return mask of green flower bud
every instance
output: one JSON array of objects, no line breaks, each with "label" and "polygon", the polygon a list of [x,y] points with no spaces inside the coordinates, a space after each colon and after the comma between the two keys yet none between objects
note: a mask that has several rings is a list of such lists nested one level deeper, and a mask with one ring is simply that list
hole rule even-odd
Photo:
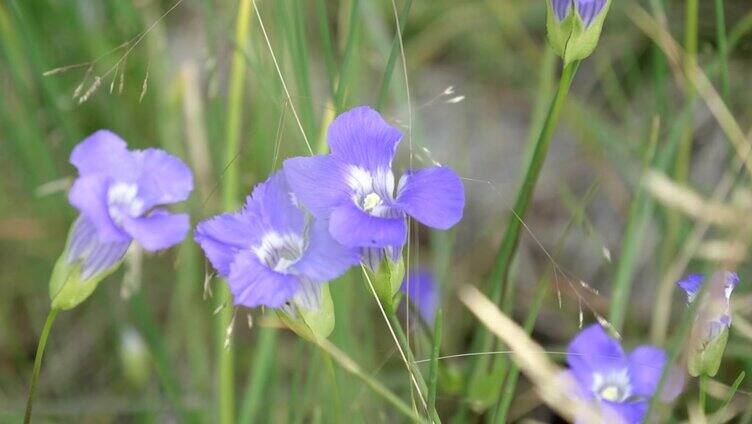
[{"label": "green flower bud", "polygon": [[547,0],[547,29],[549,42],[554,50],[563,60],[565,64],[588,57],[594,50],[599,40],[605,18],[612,0]]},{"label": "green flower bud", "polygon": [[384,254],[374,271],[369,265],[364,267],[366,274],[386,312],[390,314],[395,312],[401,297],[400,288],[404,278],[405,271],[404,262],[401,256],[397,260],[393,260],[389,254]]},{"label": "green flower bud", "polygon": [[54,266],[49,285],[49,289],[52,308],[66,310],[74,308],[90,296],[102,280],[116,270],[120,265],[131,242],[104,243],[99,240],[96,230],[90,222],[83,217],[79,217],[73,226],[69,234],[65,249]]},{"label": "green flower bud", "polygon": [[719,334],[706,343],[702,343],[691,351],[688,357],[688,361],[687,365],[689,374],[694,377],[702,375],[706,375],[710,377],[714,377],[718,371],[721,363],[727,342],[729,332],[728,328],[724,328]]},{"label": "green flower bud", "polygon": [[276,311],[277,315],[288,328],[300,336],[314,343],[318,340],[327,338],[333,330],[335,322],[335,315],[331,295],[327,284],[320,285],[312,283],[304,286],[291,302]]}]

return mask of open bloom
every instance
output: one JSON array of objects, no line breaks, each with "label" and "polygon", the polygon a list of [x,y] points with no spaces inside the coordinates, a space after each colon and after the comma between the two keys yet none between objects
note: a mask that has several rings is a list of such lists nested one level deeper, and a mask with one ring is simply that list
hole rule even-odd
[{"label": "open bloom", "polygon": [[197,226],[195,238],[218,273],[227,279],[236,304],[249,307],[264,306],[279,308],[292,301],[313,308],[319,301],[319,285],[339,276],[359,260],[356,251],[342,246],[330,237],[325,221],[312,221],[299,206],[289,189],[283,173],[277,172],[269,177],[267,181],[256,186],[241,210],[235,213],[225,213],[203,221]]},{"label": "open bloom", "polygon": [[[332,154],[287,159],[284,163],[284,171],[293,191],[302,204],[315,216],[328,222],[328,229],[333,238],[345,246],[361,248],[367,253],[377,249],[391,250],[396,258],[407,239],[406,216],[410,216],[424,224],[437,229],[448,229],[461,219],[464,206],[464,193],[462,183],[456,173],[447,167],[437,166],[406,172],[400,179],[395,189],[395,178],[392,172],[392,162],[402,135],[398,129],[387,124],[375,110],[362,105],[340,115],[332,123],[328,130],[328,142]],[[366,259],[372,267],[376,261]]]},{"label": "open bloom", "polygon": [[657,347],[647,345],[639,346],[628,355],[623,350],[619,342],[609,337],[600,325],[594,324],[582,330],[569,344],[567,354],[567,362],[580,394],[584,398],[597,402],[606,414],[616,414],[628,423],[638,423],[642,421],[647,410],[649,400],[657,390],[667,358],[666,353]]},{"label": "open bloom", "polygon": [[183,240],[190,226],[188,214],[172,214],[159,207],[186,200],[193,188],[192,174],[189,168],[179,159],[160,149],[128,150],[125,142],[118,135],[106,130],[100,130],[91,135],[74,148],[69,161],[79,170],[79,176],[75,181],[69,193],[69,202],[81,212],[73,232],[69,254],[73,257],[85,258],[84,275],[94,272],[124,252],[130,242],[135,239],[149,252],[169,248]]},{"label": "open bloom", "polygon": [[101,130],[92,134],[75,147],[69,161],[79,170],[79,176],[74,182],[69,193],[69,202],[81,212],[72,228],[65,251],[56,265],[51,282],[50,293],[55,307],[72,308],[89,296],[103,277],[117,267],[134,238],[149,252],[168,248],[182,241],[190,227],[188,214],[172,214],[159,206],[186,200],[193,188],[192,172],[181,160],[160,149],[128,150],[125,141],[111,131]]},{"label": "open bloom", "polygon": [[426,270],[416,270],[409,273],[405,278],[400,288],[400,290],[408,296],[410,302],[416,306],[421,317],[426,324],[432,326],[434,322],[439,304],[439,295],[437,286],[432,274]]}]

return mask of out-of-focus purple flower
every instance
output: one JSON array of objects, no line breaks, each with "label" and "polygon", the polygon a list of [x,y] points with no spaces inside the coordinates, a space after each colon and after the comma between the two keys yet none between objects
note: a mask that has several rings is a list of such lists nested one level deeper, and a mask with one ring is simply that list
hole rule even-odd
[{"label": "out-of-focus purple flower", "polygon": [[638,423],[642,421],[647,410],[649,400],[657,390],[667,358],[666,353],[657,347],[647,345],[639,346],[627,355],[623,350],[619,342],[609,337],[600,325],[594,324],[583,329],[568,345],[567,362],[570,368],[569,372],[575,380],[580,396],[598,403],[604,412],[616,414],[629,423]]},{"label": "out-of-focus purple flower", "polygon": [[577,13],[584,23],[586,28],[590,26],[597,15],[603,10],[607,3],[607,0],[550,0],[551,2],[554,13],[558,21],[563,21],[572,9],[573,5]]},{"label": "out-of-focus purple flower", "polygon": [[193,187],[192,172],[181,160],[160,149],[128,150],[125,142],[118,135],[106,130],[100,130],[91,135],[75,147],[69,161],[79,170],[79,176],[74,182],[69,194],[69,202],[80,211],[81,215],[74,225],[68,248],[68,261],[82,260],[82,278],[87,278],[111,266],[121,259],[131,241],[135,239],[149,252],[168,248],[182,241],[190,227],[188,214],[171,214],[159,206],[180,202],[187,199]]},{"label": "out-of-focus purple flower", "polygon": [[342,246],[330,236],[326,221],[312,221],[299,206],[296,199],[289,189],[283,173],[277,172],[269,177],[267,181],[256,186],[241,210],[235,213],[222,214],[201,222],[196,229],[195,238],[218,273],[227,279],[236,304],[249,307],[264,306],[279,308],[292,301],[312,309],[319,303],[319,285],[339,276],[358,261],[358,253],[353,249]]},{"label": "out-of-focus purple flower", "polygon": [[691,274],[686,279],[676,282],[678,286],[686,292],[688,304],[692,304],[696,301],[704,283],[709,283],[707,292],[700,306],[696,321],[692,331],[692,344],[688,360],[688,368],[691,375],[696,376],[702,374],[713,376],[718,370],[725,348],[731,321],[731,313],[730,300],[732,292],[739,282],[739,277],[735,272],[727,271],[713,273],[709,278],[702,274]]},{"label": "out-of-focus purple flower", "polygon": [[416,270],[408,273],[402,283],[400,290],[407,295],[409,301],[416,306],[423,321],[430,326],[433,325],[440,300],[439,295],[438,288],[432,274],[426,270]]},{"label": "out-of-focus purple flower", "polygon": [[[329,231],[335,240],[346,246],[361,248],[367,253],[391,251],[393,257],[399,257],[407,236],[406,215],[411,216],[421,223],[437,229],[449,229],[461,219],[464,207],[464,190],[460,179],[455,172],[446,167],[438,166],[406,172],[397,183],[395,196],[395,179],[391,169],[394,156],[402,135],[398,129],[387,124],[377,111],[362,105],[340,115],[332,123],[327,133],[331,154],[287,159],[284,164],[284,171],[293,191],[302,204],[317,218],[327,220]],[[373,269],[380,259],[378,253],[364,259]]]}]

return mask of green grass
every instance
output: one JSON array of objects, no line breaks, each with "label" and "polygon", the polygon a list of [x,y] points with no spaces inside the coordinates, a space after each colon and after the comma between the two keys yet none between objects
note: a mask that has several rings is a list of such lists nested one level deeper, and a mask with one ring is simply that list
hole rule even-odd
[{"label": "green grass", "polygon": [[[441,285],[441,313],[434,332],[401,310],[391,320],[397,344],[357,268],[331,283],[337,323],[327,343],[317,346],[285,330],[269,311],[224,306],[230,295],[190,236],[178,248],[143,257],[139,292],[125,300],[120,294],[126,271],[115,272],[76,310],[59,313],[49,337],[34,404],[34,422],[428,422],[507,422],[524,417],[552,421],[552,412],[533,395],[531,383],[509,354],[488,353],[504,349],[458,300],[455,290],[461,283],[477,285],[547,350],[561,350],[584,323],[603,317],[621,334],[626,349],[652,342],[667,350],[672,361],[682,366],[685,337],[695,317],[667,276],[678,263],[682,273],[732,267],[743,277],[734,295],[740,318],[749,321],[750,261],[725,257],[718,241],[750,242],[747,229],[710,226],[696,246],[687,244],[702,225],[655,200],[644,187],[648,171],[659,171],[710,199],[723,177],[728,184],[718,201],[747,210],[750,176],[740,169],[737,154],[697,88],[681,71],[697,65],[705,72],[742,131],[747,131],[752,113],[749,86],[752,9],[742,0],[614,2],[596,53],[578,66],[564,69],[545,41],[545,2],[450,1],[377,0],[254,1],[223,0],[98,1],[0,1],[0,354],[0,422],[21,422],[37,344],[49,306],[47,281],[77,212],[67,203],[66,190],[75,173],[67,158],[77,142],[98,128],[109,128],[122,135],[133,148],[161,147],[184,159],[196,172],[196,189],[191,199],[176,208],[190,213],[193,224],[216,213],[236,209],[254,185],[279,168],[286,157],[327,152],[326,127],[336,115],[356,105],[371,104],[406,134],[395,161],[395,174],[437,162],[461,171],[468,202],[463,222],[446,233],[412,225],[407,266],[432,269]],[[743,324],[732,330],[722,368],[703,391],[705,413],[732,412],[739,422],[751,421],[752,358]],[[687,54],[687,60],[677,65],[632,20],[636,4],[666,23],[670,35]],[[688,377],[684,393],[670,406],[654,400],[650,414],[663,420],[687,420],[687,405],[697,405],[700,381]],[[135,380],[120,356],[124,331],[136,330],[148,353],[140,364],[148,379]],[[420,364],[404,365],[397,345]],[[79,104],[97,76],[102,84]],[[235,316],[229,348],[225,348],[226,330]]]}]

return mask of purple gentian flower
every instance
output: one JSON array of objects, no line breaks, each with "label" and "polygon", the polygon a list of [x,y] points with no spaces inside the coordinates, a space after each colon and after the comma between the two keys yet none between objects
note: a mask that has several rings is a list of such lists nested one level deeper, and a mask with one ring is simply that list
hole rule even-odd
[{"label": "purple gentian flower", "polygon": [[594,20],[604,8],[608,0],[550,0],[551,2],[554,13],[558,21],[563,21],[569,13],[572,8],[573,4],[579,16],[584,23],[586,28],[590,26]]},{"label": "purple gentian flower", "polygon": [[193,188],[192,172],[181,160],[160,149],[128,150],[125,142],[117,135],[105,129],[92,134],[75,147],[69,161],[79,170],[79,176],[74,182],[69,194],[69,202],[82,213],[74,224],[68,247],[67,263],[82,261],[81,276],[84,280],[115,265],[123,256],[132,240],[136,240],[149,252],[168,248],[182,241],[190,226],[188,214],[172,214],[159,207],[186,200]]},{"label": "purple gentian flower", "polygon": [[439,304],[439,294],[437,286],[432,274],[426,270],[419,270],[415,271],[411,271],[405,278],[400,288],[401,291],[406,294],[410,302],[417,307],[419,313],[424,322],[430,326],[434,324],[436,314]]},{"label": "purple gentian flower", "polygon": [[615,413],[628,423],[641,423],[648,408],[648,401],[656,391],[667,359],[666,352],[656,347],[648,345],[639,346],[628,355],[623,350],[619,342],[609,337],[600,325],[594,324],[582,330],[571,342],[568,347],[567,360],[570,370],[579,390],[579,395],[587,399],[597,402],[606,414]]},{"label": "purple gentian flower", "polygon": [[446,167],[436,166],[404,173],[395,188],[395,178],[392,172],[392,162],[402,135],[398,129],[387,124],[377,111],[362,105],[340,115],[333,121],[328,130],[328,143],[332,154],[287,159],[284,163],[284,171],[294,193],[300,201],[316,218],[326,220],[332,237],[345,246],[361,248],[368,256],[364,259],[373,269],[380,260],[380,253],[372,256],[372,252],[391,251],[393,257],[398,258],[407,237],[406,215],[426,225],[438,229],[449,229],[461,219],[464,206],[464,193],[461,181],[455,172]]},{"label": "purple gentian flower", "polygon": [[195,238],[220,276],[227,278],[235,303],[249,307],[264,306],[279,308],[293,301],[313,309],[319,301],[320,285],[343,274],[349,267],[358,262],[358,255],[355,250],[343,247],[330,236],[325,221],[312,221],[299,206],[295,197],[290,191],[283,172],[276,172],[267,181],[256,186],[241,210],[235,213],[227,213],[205,220],[196,227]]},{"label": "purple gentian flower", "polygon": [[[705,343],[709,342],[717,336],[724,330],[730,327],[731,323],[730,300],[732,292],[739,282],[739,277],[735,272],[727,271],[721,271],[713,274],[710,278],[711,285],[709,289],[705,310],[703,312],[705,325],[701,341]],[[687,296],[687,302],[690,304],[695,301],[704,281],[708,278],[702,274],[691,274],[685,279],[677,282],[677,285],[684,290]]]}]

